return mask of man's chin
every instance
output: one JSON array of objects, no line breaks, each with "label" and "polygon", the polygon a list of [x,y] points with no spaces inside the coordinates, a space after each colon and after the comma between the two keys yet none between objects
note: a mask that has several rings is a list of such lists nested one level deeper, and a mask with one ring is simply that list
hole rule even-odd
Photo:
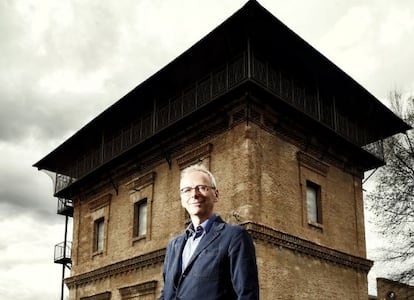
[{"label": "man's chin", "polygon": [[201,211],[197,209],[194,209],[190,211],[190,214],[196,216],[202,215],[203,214],[202,211]]}]

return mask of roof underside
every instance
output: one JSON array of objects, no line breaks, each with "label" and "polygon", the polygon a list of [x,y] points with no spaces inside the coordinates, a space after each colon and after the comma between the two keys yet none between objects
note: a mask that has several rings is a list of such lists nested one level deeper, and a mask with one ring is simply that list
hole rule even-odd
[{"label": "roof underside", "polygon": [[[293,75],[303,79],[308,83],[317,85],[319,90],[324,93],[336,95],[336,103],[348,109],[348,114],[355,116],[363,126],[376,127],[371,133],[369,141],[380,140],[397,133],[409,130],[409,126],[396,116],[365,89],[283,24],[255,1],[248,1],[243,7],[223,23],[177,58],[145,81],[139,85],[81,129],[61,145],[34,165],[36,168],[59,172],[63,164],[69,164],[78,157],[92,144],[101,143],[103,136],[112,131],[122,130],[122,125],[133,120],[138,115],[144,116],[151,113],[157,107],[164,105],[167,100],[193,86],[195,82],[217,70],[247,51],[251,51],[257,57],[263,58],[267,65],[275,65],[289,76]],[[250,68],[246,72],[247,79],[251,79]]]}]

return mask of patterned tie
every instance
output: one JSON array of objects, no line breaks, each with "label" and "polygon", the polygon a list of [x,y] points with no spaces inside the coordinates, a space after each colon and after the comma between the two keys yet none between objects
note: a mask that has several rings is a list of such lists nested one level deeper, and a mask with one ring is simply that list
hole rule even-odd
[{"label": "patterned tie", "polygon": [[198,226],[197,226],[194,239],[196,239],[202,235],[203,234],[203,230],[204,230],[202,226],[200,225]]}]

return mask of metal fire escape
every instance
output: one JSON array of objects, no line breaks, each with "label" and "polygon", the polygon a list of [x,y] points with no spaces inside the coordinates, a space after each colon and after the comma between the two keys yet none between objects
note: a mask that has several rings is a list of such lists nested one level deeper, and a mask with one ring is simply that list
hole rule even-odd
[{"label": "metal fire escape", "polygon": [[61,300],[63,300],[64,294],[64,288],[65,270],[67,267],[70,271],[72,265],[71,254],[71,243],[67,239],[68,225],[69,217],[73,217],[73,204],[71,199],[58,198],[57,213],[58,214],[65,216],[65,226],[64,241],[56,245],[54,251],[54,262],[62,265],[62,271],[61,294]]}]

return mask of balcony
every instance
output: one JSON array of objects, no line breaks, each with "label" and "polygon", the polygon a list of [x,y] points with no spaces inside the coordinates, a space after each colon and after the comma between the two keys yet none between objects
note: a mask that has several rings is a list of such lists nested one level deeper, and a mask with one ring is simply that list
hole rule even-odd
[{"label": "balcony", "polygon": [[66,216],[73,217],[73,203],[71,199],[59,198],[58,197],[57,214],[58,214]]},{"label": "balcony", "polygon": [[56,245],[55,244],[54,253],[54,261],[55,263],[67,265],[72,263],[71,258],[71,242],[62,242]]},{"label": "balcony", "polygon": [[64,175],[56,173],[55,194],[56,193],[65,188],[75,181],[76,181],[76,179],[69,176]]}]

